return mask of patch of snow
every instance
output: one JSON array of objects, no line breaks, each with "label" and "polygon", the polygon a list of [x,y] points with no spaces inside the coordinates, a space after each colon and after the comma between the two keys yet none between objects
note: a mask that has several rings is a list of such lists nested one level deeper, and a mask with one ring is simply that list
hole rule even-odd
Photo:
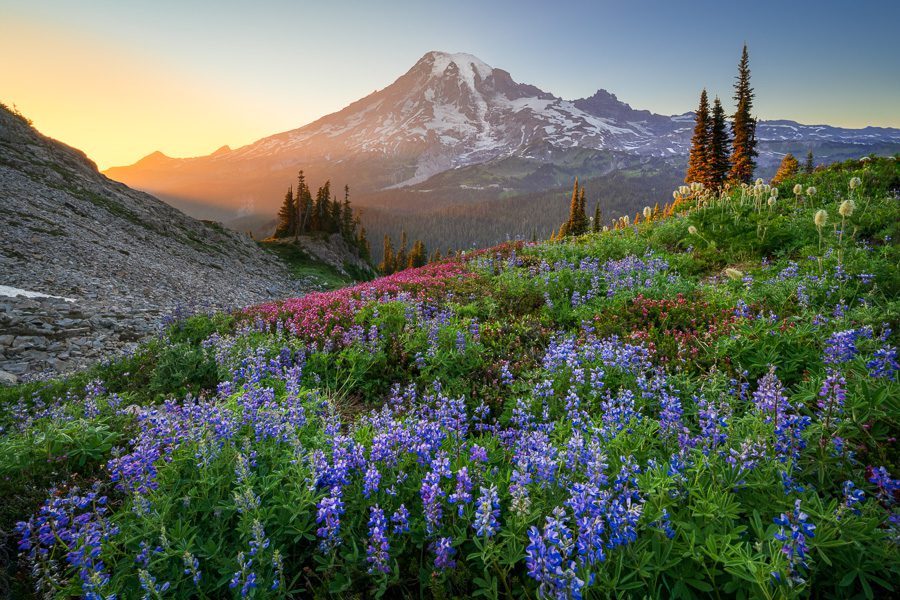
[{"label": "patch of snow", "polygon": [[28,298],[53,298],[62,299],[68,302],[76,302],[75,299],[59,296],[50,295],[38,292],[31,291],[4,285],[0,285],[0,296],[9,297],[13,297],[22,296]]}]

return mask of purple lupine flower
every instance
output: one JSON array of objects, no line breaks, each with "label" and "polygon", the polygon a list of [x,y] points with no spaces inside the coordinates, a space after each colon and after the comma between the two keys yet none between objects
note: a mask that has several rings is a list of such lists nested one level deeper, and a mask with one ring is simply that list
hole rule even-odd
[{"label": "purple lupine flower", "polygon": [[896,502],[897,496],[900,491],[900,480],[892,479],[885,466],[875,468],[869,467],[870,473],[867,478],[869,482],[875,485],[878,489],[876,496],[878,500],[888,507],[891,507]]},{"label": "purple lupine flower", "polygon": [[437,570],[442,571],[446,569],[451,569],[456,566],[456,562],[452,557],[456,554],[456,550],[452,545],[452,537],[441,537],[434,543],[432,547],[435,553],[434,565]]},{"label": "purple lupine flower", "polygon": [[390,546],[387,539],[386,526],[386,522],[383,510],[376,505],[370,508],[370,518],[368,522],[369,528],[369,542],[367,548],[367,561],[370,565],[368,570],[369,574],[382,573],[390,573],[390,566],[388,565]]},{"label": "purple lupine flower", "polygon": [[585,582],[577,576],[575,562],[572,557],[574,546],[571,532],[568,527],[566,514],[564,508],[558,507],[553,512],[552,516],[548,516],[542,533],[537,527],[533,526],[528,530],[529,544],[526,549],[526,566],[528,574],[539,583],[539,595],[543,598],[569,598],[580,599]]},{"label": "purple lupine flower", "polygon": [[367,499],[374,493],[378,492],[381,475],[374,463],[370,463],[364,477],[363,495]]},{"label": "purple lupine flower", "polygon": [[462,517],[465,509],[465,505],[472,500],[471,492],[473,485],[472,481],[468,473],[468,467],[461,467],[456,474],[456,487],[454,492],[448,498],[449,503],[454,504],[458,504],[457,511],[458,516]]},{"label": "purple lupine flower", "polygon": [[496,485],[493,485],[489,488],[480,487],[480,496],[477,501],[477,506],[475,514],[475,520],[472,525],[476,532],[476,536],[491,538],[499,529],[498,518],[500,514],[500,508],[498,494]]},{"label": "purple lupine flower", "polygon": [[843,413],[843,408],[846,397],[846,380],[840,372],[834,369],[828,368],[827,375],[820,389],[818,405],[819,409],[818,414],[819,419],[823,421],[824,427],[829,428],[839,420],[839,416]]},{"label": "purple lupine flower", "polygon": [[270,542],[265,533],[262,523],[259,519],[255,519],[252,525],[251,532],[250,551],[249,555],[252,557],[262,550],[268,548]]},{"label": "purple lupine flower", "polygon": [[199,568],[199,560],[193,555],[189,551],[185,551],[182,560],[184,568],[184,574],[191,575],[192,581],[195,586],[197,586],[201,580],[202,574]]},{"label": "purple lupine flower", "polygon": [[876,350],[872,359],[866,363],[871,378],[885,378],[891,381],[895,381],[897,371],[900,370],[897,359],[898,353],[897,348],[892,346],[886,346],[886,347]]},{"label": "purple lupine flower", "polygon": [[[773,520],[775,524],[781,526],[780,530],[773,536],[777,540],[783,542],[782,551],[788,559],[788,577],[791,582],[797,584],[805,583],[802,574],[810,569],[806,559],[808,550],[807,539],[814,537],[816,526],[808,521],[808,515],[800,510],[801,501],[797,498],[794,509],[790,514],[782,514]],[[773,572],[773,577],[780,581],[780,576],[779,572]]]},{"label": "purple lupine flower", "polygon": [[443,512],[443,508],[441,504],[441,499],[445,494],[440,487],[440,476],[431,470],[423,479],[420,491],[420,495],[422,500],[427,534],[432,535],[439,529]]},{"label": "purple lupine flower", "polygon": [[488,460],[487,450],[483,447],[477,444],[473,444],[470,450],[470,461],[475,462],[487,462]]},{"label": "purple lupine flower", "polygon": [[826,340],[825,357],[825,363],[829,365],[835,365],[847,362],[855,357],[859,353],[855,343],[862,338],[872,339],[872,329],[868,327],[864,328],[846,330],[834,333]]},{"label": "purple lupine flower", "polygon": [[861,515],[861,510],[857,505],[861,504],[864,500],[865,494],[863,490],[857,488],[853,482],[848,480],[842,484],[843,500],[840,509],[849,510],[855,515]]},{"label": "purple lupine flower", "polygon": [[242,598],[248,596],[251,590],[257,586],[257,578],[256,573],[252,571],[253,559],[246,559],[244,552],[240,552],[237,559],[239,570],[234,573],[228,587],[232,589],[240,586],[240,594]]},{"label": "purple lupine flower", "polygon": [[409,511],[402,503],[396,512],[391,516],[391,521],[394,526],[393,530],[395,534],[400,535],[409,531]]},{"label": "purple lupine flower", "polygon": [[341,498],[342,490],[338,487],[331,489],[331,495],[321,499],[317,505],[317,517],[316,522],[322,525],[317,531],[318,537],[322,538],[320,545],[320,549],[324,552],[328,552],[340,545],[342,541],[340,535],[340,517],[344,510],[344,505]]}]

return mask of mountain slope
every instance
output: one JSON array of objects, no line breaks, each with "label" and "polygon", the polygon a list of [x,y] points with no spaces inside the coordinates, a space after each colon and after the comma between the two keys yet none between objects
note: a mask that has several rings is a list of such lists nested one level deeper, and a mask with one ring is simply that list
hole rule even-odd
[{"label": "mountain slope", "polygon": [[[357,205],[364,205],[383,192],[420,186],[431,190],[429,206],[450,202],[471,183],[454,178],[457,170],[476,165],[489,165],[481,171],[495,174],[494,165],[515,166],[514,173],[488,195],[494,198],[552,189],[559,182],[541,176],[542,166],[569,163],[574,150],[591,154],[587,163],[608,163],[613,154],[624,168],[641,168],[650,161],[654,170],[666,164],[673,175],[680,174],[686,161],[694,115],[665,116],[635,109],[602,89],[589,98],[567,101],[531,85],[515,82],[507,71],[491,67],[473,55],[429,52],[392,84],[306,126],[271,136],[233,151],[225,147],[208,156],[178,160],[155,153],[128,167],[116,167],[105,172],[111,177],[152,192],[193,214],[223,217],[222,211],[237,215],[274,213],[286,187],[301,168],[318,181],[328,179],[353,185]],[[769,177],[785,151],[805,154],[811,148],[821,162],[900,148],[900,130],[880,128],[856,130],[802,125],[789,121],[764,121],[759,124],[760,174]],[[441,176],[440,185],[431,185],[434,176]]]},{"label": "mountain slope", "polygon": [[84,336],[101,321],[119,322],[110,335],[129,329],[127,337],[141,337],[153,328],[160,315],[182,305],[235,305],[303,291],[303,284],[294,280],[282,264],[245,235],[193,219],[148,194],[133,190],[100,174],[82,152],[38,134],[23,118],[0,107],[0,256],[0,285],[74,299],[59,315],[70,319],[57,329],[55,320],[42,318],[40,301],[0,294],[0,331],[6,334],[0,342],[0,367],[20,374],[53,365],[47,362],[54,354],[47,340]]}]

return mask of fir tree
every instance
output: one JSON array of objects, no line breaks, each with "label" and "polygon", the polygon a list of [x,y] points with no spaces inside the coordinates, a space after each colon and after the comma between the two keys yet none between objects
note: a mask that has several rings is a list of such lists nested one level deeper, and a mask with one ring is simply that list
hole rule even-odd
[{"label": "fir tree", "polygon": [[570,205],[570,210],[568,219],[560,228],[558,235],[551,238],[562,239],[563,237],[580,235],[586,232],[588,223],[585,211],[585,205],[586,201],[584,188],[579,186],[577,176],[574,182],[572,195]]},{"label": "fir tree", "polygon": [[814,158],[812,150],[810,149],[807,154],[805,163],[804,168],[805,174],[812,174],[814,170]]},{"label": "fir tree", "polygon": [[411,268],[421,267],[428,263],[427,254],[427,250],[424,244],[421,240],[415,240],[415,241],[409,254],[407,266]]},{"label": "fir tree", "polygon": [[303,228],[303,219],[305,215],[304,198],[303,190],[305,186],[305,179],[302,169],[298,173],[298,185],[296,195],[294,199],[295,217],[295,226],[293,232],[296,241],[298,241]]},{"label": "fir tree", "polygon": [[759,155],[756,149],[757,141],[755,135],[756,121],[752,116],[753,98],[754,94],[750,84],[750,75],[748,49],[745,43],[739,64],[737,80],[734,87],[735,91],[736,111],[733,118],[732,127],[733,134],[730,177],[733,181],[748,183],[752,181],[756,165],[755,158]]},{"label": "fir tree", "polygon": [[359,235],[356,244],[361,258],[369,264],[371,260],[371,249],[370,244],[367,238],[367,233],[365,227],[361,227]]},{"label": "fir tree", "polygon": [[709,166],[709,182],[712,188],[716,190],[720,189],[726,181],[731,167],[729,155],[730,138],[728,133],[725,113],[720,101],[717,96],[714,101],[711,120]]},{"label": "fir tree", "polygon": [[407,249],[408,243],[408,239],[405,230],[401,230],[401,241],[394,259],[394,271],[401,271],[407,267],[408,257]]},{"label": "fir tree", "polygon": [[341,229],[341,225],[343,220],[342,207],[340,202],[337,197],[333,197],[328,206],[329,211],[327,232],[332,233],[339,233]]},{"label": "fir tree", "polygon": [[598,201],[595,206],[593,221],[593,232],[596,233],[600,232],[602,229],[602,214],[600,206],[600,202]]},{"label": "fir tree", "polygon": [[783,181],[797,174],[799,170],[799,162],[791,153],[787,153],[781,161],[778,171],[771,181],[771,185],[777,185]]},{"label": "fir tree", "polygon": [[278,214],[278,221],[275,232],[274,237],[279,238],[286,237],[292,234],[295,230],[297,213],[293,193],[293,189],[290,187],[284,198],[283,203]]},{"label": "fir tree", "polygon": [[349,186],[345,184],[345,193],[343,205],[341,213],[341,233],[343,238],[348,241],[351,241],[354,237],[356,226],[349,198]]},{"label": "fir tree", "polygon": [[585,189],[582,185],[580,192],[578,216],[577,229],[577,235],[581,235],[587,233],[589,224],[586,212],[586,200]]},{"label": "fir tree", "polygon": [[298,187],[296,199],[298,211],[300,215],[298,222],[298,235],[302,234],[310,230],[311,215],[313,212],[313,201],[309,187],[306,183],[303,171],[301,170],[298,175]]},{"label": "fir tree", "polygon": [[702,89],[695,119],[695,125],[689,157],[688,169],[685,178],[685,183],[693,183],[698,182],[706,185],[711,182],[710,170],[711,142],[710,138],[711,124],[708,100],[706,90]]},{"label": "fir tree", "polygon": [[378,268],[383,275],[391,275],[394,271],[395,258],[393,252],[392,241],[389,235],[385,235],[383,245],[383,259]]}]

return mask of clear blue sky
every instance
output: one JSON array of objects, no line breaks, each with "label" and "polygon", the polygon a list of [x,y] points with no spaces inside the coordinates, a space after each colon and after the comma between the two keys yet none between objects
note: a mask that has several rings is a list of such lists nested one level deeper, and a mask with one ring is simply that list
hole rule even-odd
[{"label": "clear blue sky", "polygon": [[[240,145],[269,134],[298,127],[392,82],[429,49],[474,53],[492,66],[508,69],[513,78],[570,99],[587,96],[602,86],[635,107],[672,115],[693,109],[701,86],[728,99],[742,43],[749,43],[758,117],[788,118],[808,123],[900,126],[900,1],[797,1],[693,2],[628,0],[583,2],[397,1],[234,1],[0,0],[0,54],[21,68],[0,65],[0,100],[16,104],[38,124],[85,122],[71,133],[86,136],[104,118],[173,120],[176,113],[186,121],[172,132],[161,124],[141,133],[131,146],[119,142],[117,151],[86,148],[108,162],[124,162],[158,148],[175,155],[210,152],[222,144]],[[52,83],[87,69],[83,85],[67,83],[59,96],[48,92]],[[81,141],[48,131],[77,146]],[[156,109],[145,106],[148,95]]]}]

